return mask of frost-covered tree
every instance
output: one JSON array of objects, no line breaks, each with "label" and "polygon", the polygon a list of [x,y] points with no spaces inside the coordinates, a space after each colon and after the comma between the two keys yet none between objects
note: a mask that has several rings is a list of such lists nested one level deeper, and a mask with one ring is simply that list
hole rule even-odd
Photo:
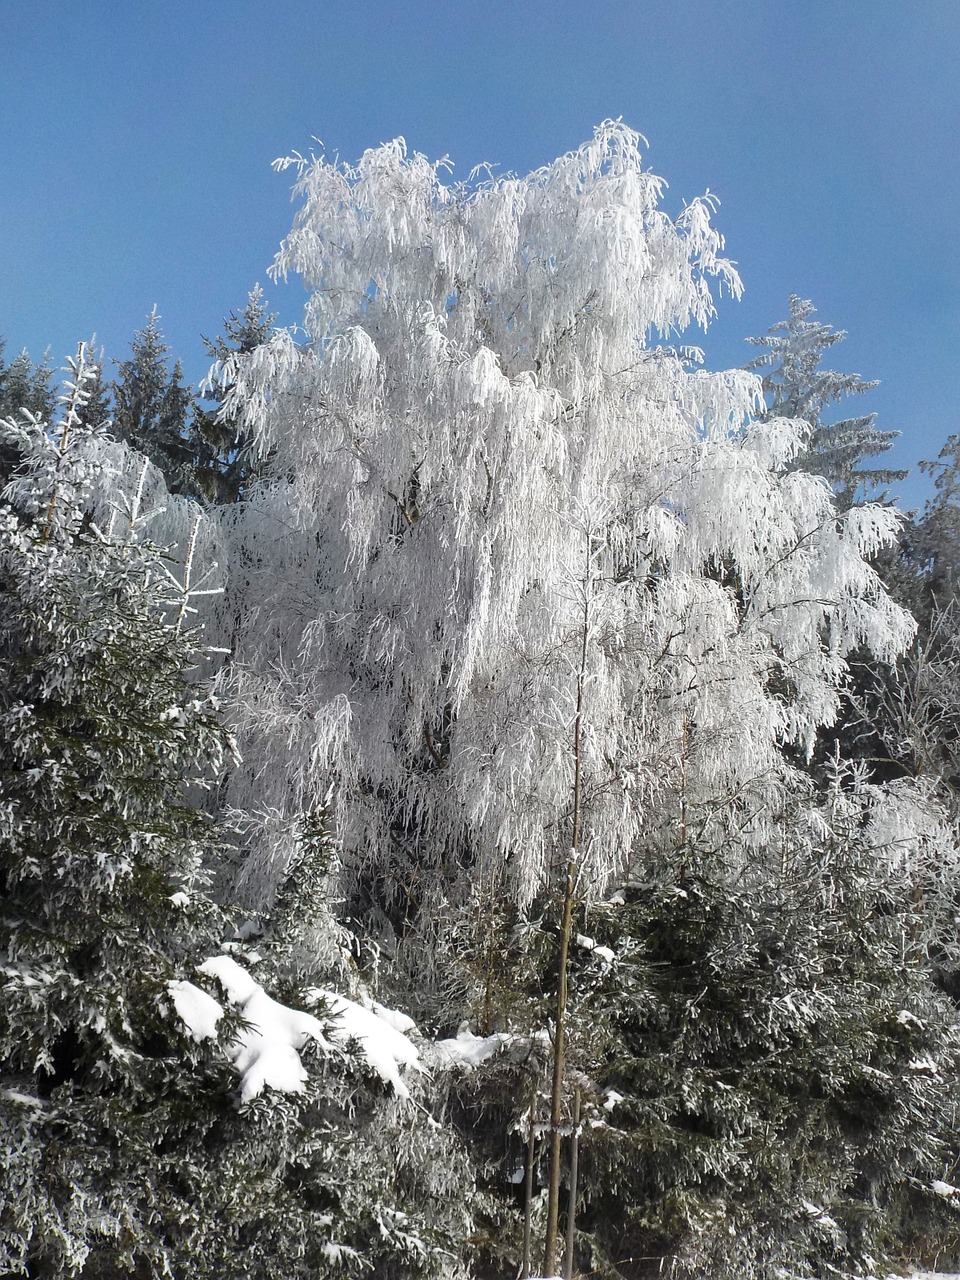
[{"label": "frost-covered tree", "polygon": [[[664,183],[644,168],[635,132],[608,121],[585,146],[527,176],[444,182],[442,168],[394,143],[366,153],[357,166],[297,159],[302,208],[275,266],[301,274],[309,291],[303,346],[285,332],[226,366],[225,414],[235,415],[261,462],[260,481],[222,521],[232,564],[221,639],[236,655],[227,692],[245,763],[231,777],[229,799],[246,824],[236,888],[251,904],[269,901],[295,853],[299,824],[321,801],[337,847],[327,893],[396,963],[422,975],[411,997],[428,1017],[446,1016],[466,975],[445,973],[431,991],[431,957],[479,883],[489,899],[528,905],[559,893],[562,926],[553,1040],[559,1057],[551,1128],[563,1103],[563,989],[575,904],[658,862],[669,843],[736,841],[743,861],[770,842],[781,795],[794,784],[781,747],[811,748],[818,728],[836,715],[849,652],[864,644],[889,661],[909,642],[913,624],[886,594],[866,559],[894,534],[895,516],[874,505],[839,514],[823,481],[794,465],[809,424],[764,413],[759,380],[749,372],[708,373],[662,341],[713,314],[710,280],[740,291],[704,198],[669,216],[660,206]],[[546,1228],[552,1250],[556,1190]]]},{"label": "frost-covered tree", "polygon": [[[0,420],[11,416],[22,417],[25,412],[33,417],[48,420],[52,415],[55,397],[51,384],[52,370],[49,360],[46,356],[38,364],[32,361],[27,351],[23,350],[7,366],[3,359],[5,344],[0,338]],[[6,483],[19,461],[13,441],[4,441],[0,448],[0,483]]]},{"label": "frost-covered tree", "polygon": [[747,372],[705,373],[654,340],[712,315],[710,277],[740,289],[703,199],[671,218],[658,207],[664,184],[643,167],[636,133],[608,122],[585,147],[528,176],[454,185],[398,142],[367,153],[355,169],[321,160],[300,163],[301,210],[276,269],[300,272],[311,292],[302,347],[285,332],[230,364],[226,412],[238,415],[265,461],[261,482],[223,521],[234,567],[223,621],[237,658],[231,694],[246,765],[232,777],[232,803],[259,823],[238,883],[257,902],[282,878],[298,820],[326,795],[341,857],[340,886],[370,926],[398,939],[462,882],[490,876],[525,902],[553,884],[569,850],[575,793],[580,787],[579,886],[593,892],[626,870],[666,811],[661,791],[683,792],[686,807],[729,794],[760,837],[763,788],[775,784],[783,741],[809,745],[818,725],[835,715],[846,652],[864,641],[888,657],[904,646],[912,629],[862,558],[893,534],[894,517],[869,505],[838,519],[822,482],[789,466],[802,441],[796,426],[757,418],[759,382]]},{"label": "frost-covered tree", "polygon": [[765,336],[747,339],[754,345],[767,348],[745,367],[763,371],[763,388],[770,416],[802,420],[807,427],[801,447],[791,465],[825,477],[833,488],[839,508],[844,510],[907,476],[905,471],[883,468],[864,468],[863,461],[886,453],[900,433],[876,430],[876,413],[830,422],[824,416],[831,406],[851,395],[865,393],[877,385],[876,381],[865,381],[857,374],[841,374],[821,367],[822,356],[831,347],[842,341],[846,334],[812,318],[816,313],[812,303],[792,294],[789,300],[790,318],[774,325]]},{"label": "frost-covered tree", "polygon": [[46,355],[39,364],[32,361],[27,351],[23,350],[6,367],[3,362],[4,345],[0,341],[0,416],[5,417],[18,414],[25,409],[35,416],[47,419],[52,415],[55,397],[51,382],[53,369]]}]

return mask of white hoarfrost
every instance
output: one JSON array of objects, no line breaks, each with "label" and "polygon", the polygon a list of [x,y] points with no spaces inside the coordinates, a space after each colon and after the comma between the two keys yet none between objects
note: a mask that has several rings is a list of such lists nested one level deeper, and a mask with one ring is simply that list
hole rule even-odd
[{"label": "white hoarfrost", "polygon": [[275,267],[300,274],[310,292],[302,346],[287,331],[215,372],[229,389],[223,412],[238,417],[262,465],[262,481],[218,518],[230,575],[218,641],[236,654],[227,694],[244,761],[229,784],[247,848],[238,888],[252,904],[269,898],[295,854],[299,824],[321,797],[340,855],[331,898],[377,886],[380,923],[412,900],[423,919],[482,876],[529,902],[553,875],[567,845],[574,770],[572,731],[582,664],[579,770],[583,797],[580,890],[596,896],[654,839],[653,824],[698,822],[707,839],[733,821],[743,839],[769,843],[785,740],[809,748],[818,726],[835,718],[848,654],[863,643],[887,661],[907,645],[914,625],[889,598],[866,557],[895,533],[897,515],[876,506],[838,517],[826,482],[787,466],[803,442],[796,424],[763,421],[759,379],[745,371],[706,372],[694,351],[659,345],[693,322],[705,327],[714,311],[710,280],[738,295],[741,283],[711,222],[712,199],[694,200],[673,218],[659,207],[665,184],[643,166],[638,134],[606,121],[587,145],[530,174],[457,185],[400,141],[367,152],[355,168],[320,158],[299,164],[302,207]]}]

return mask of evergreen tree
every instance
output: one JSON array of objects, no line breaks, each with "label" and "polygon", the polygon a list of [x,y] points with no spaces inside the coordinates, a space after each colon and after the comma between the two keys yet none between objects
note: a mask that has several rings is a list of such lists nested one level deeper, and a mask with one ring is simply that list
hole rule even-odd
[{"label": "evergreen tree", "polygon": [[954,607],[960,596],[960,435],[950,435],[935,460],[922,461],[919,468],[933,479],[933,494],[920,512],[914,513],[904,532],[898,554],[889,565],[890,577],[899,595],[915,614],[923,632],[929,631],[935,615]]},{"label": "evergreen tree", "polygon": [[826,477],[836,494],[838,508],[843,511],[873,495],[874,491],[906,478],[906,471],[863,467],[863,460],[885,454],[900,433],[875,429],[876,413],[827,423],[824,416],[829,407],[850,395],[866,393],[878,383],[864,380],[857,374],[840,374],[820,367],[824,352],[842,340],[847,335],[811,318],[816,314],[812,303],[793,295],[789,299],[790,318],[774,325],[764,337],[748,338],[750,343],[767,349],[747,364],[749,370],[763,370],[763,389],[770,418],[798,419],[806,424],[803,440],[792,466]]},{"label": "evergreen tree", "polygon": [[[203,653],[183,624],[186,603],[165,555],[143,539],[146,459],[118,472],[102,509],[125,517],[99,529],[96,520],[104,470],[117,465],[117,446],[81,420],[90,371],[81,352],[58,424],[8,422],[25,459],[0,518],[0,874],[4,906],[0,931],[0,1266],[6,1274],[103,1280],[121,1274],[259,1280],[354,1275],[452,1277],[463,1273],[461,1239],[468,1233],[470,1188],[461,1153],[423,1110],[392,1097],[370,1065],[378,1058],[356,1053],[331,1014],[323,1021],[275,1002],[220,947],[225,921],[205,890],[217,834],[201,804],[228,744],[196,670]],[[257,1010],[194,985],[198,965],[232,989],[243,981],[260,1000]],[[300,1061],[286,1032],[307,1022],[316,1028],[313,1052]],[[136,495],[118,482],[140,472]]]},{"label": "evergreen tree", "polygon": [[244,311],[239,315],[232,313],[225,318],[223,332],[214,339],[203,338],[205,349],[215,364],[204,387],[206,399],[212,403],[212,408],[198,408],[196,412],[196,430],[203,442],[202,461],[197,470],[197,479],[208,501],[218,504],[234,502],[241,498],[254,475],[250,451],[250,441],[243,433],[236,414],[228,415],[222,409],[229,387],[223,380],[223,372],[235,356],[249,354],[268,339],[276,313],[268,313],[260,286],[256,285],[250,293]]},{"label": "evergreen tree", "polygon": [[147,456],[161,471],[171,492],[194,496],[198,491],[196,472],[198,463],[197,446],[191,426],[192,395],[183,384],[182,368],[178,360],[171,371],[168,365],[169,349],[162,336],[155,307],[145,328],[135,333],[129,359],[118,365],[118,376],[112,386],[115,408],[113,429],[116,435]]},{"label": "evergreen tree", "polygon": [[[4,1180],[8,1204],[0,1246],[6,1269],[37,1275],[77,1275],[94,1244],[120,1267],[151,1234],[148,1207],[132,1188],[146,1176],[138,1145],[173,1140],[176,1119],[163,1111],[178,1070],[159,1036],[158,999],[166,982],[199,945],[208,946],[216,913],[203,895],[204,861],[211,842],[210,824],[184,794],[217,774],[225,743],[207,700],[188,676],[198,659],[194,643],[171,622],[170,575],[156,552],[131,540],[107,541],[89,522],[89,500],[96,477],[92,434],[80,421],[91,374],[81,347],[59,424],[8,422],[26,457],[2,513],[0,620],[0,741],[0,861],[5,906],[0,933],[3,981],[0,1045]],[[83,1274],[105,1274],[98,1263]]]},{"label": "evergreen tree", "polygon": [[896,850],[871,842],[870,796],[839,780],[825,803],[782,816],[784,839],[766,864],[754,855],[745,870],[733,850],[679,849],[656,878],[624,888],[622,904],[597,908],[589,927],[618,954],[602,996],[592,1004],[590,1035],[607,1021],[607,1061],[593,1081],[596,1110],[583,1139],[579,1248],[586,1269],[614,1275],[627,1257],[642,1275],[672,1265],[689,1274],[721,1277],[860,1274],[893,1264],[901,1267],[957,1249],[959,1224],[950,1201],[959,1163],[953,1127],[960,1045],[955,1011],[930,985],[921,937],[921,904]]},{"label": "evergreen tree", "polygon": [[[7,367],[3,361],[4,343],[0,339],[0,419],[14,416],[21,417],[24,412],[36,418],[49,421],[54,407],[54,393],[51,386],[52,368],[46,355],[40,364],[35,364],[24,349]],[[8,481],[19,460],[11,442],[7,441],[0,448],[0,488]]]},{"label": "evergreen tree", "polygon": [[0,343],[0,417],[9,417],[26,410],[36,417],[48,420],[52,414],[55,398],[51,383],[53,370],[47,356],[39,363],[34,363],[25,349],[5,368],[2,363],[3,345]]},{"label": "evergreen tree", "polygon": [[101,350],[97,363],[91,366],[91,375],[86,388],[86,401],[77,408],[80,423],[93,429],[112,429],[113,419],[113,405],[109,387],[103,377],[103,354]]}]

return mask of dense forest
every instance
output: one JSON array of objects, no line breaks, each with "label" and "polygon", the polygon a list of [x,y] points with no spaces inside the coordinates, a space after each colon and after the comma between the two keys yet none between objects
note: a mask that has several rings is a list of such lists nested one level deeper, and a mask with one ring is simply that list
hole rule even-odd
[{"label": "dense forest", "polygon": [[476,175],[463,185],[397,140],[350,164],[295,157],[299,213],[273,267],[307,286],[302,328],[278,329],[259,287],[205,346],[212,369],[198,393],[188,388],[153,312],[121,361],[80,344],[57,391],[49,362],[0,357],[0,1271],[36,1278],[222,1280],[572,1276],[776,1280],[876,1275],[960,1258],[960,604],[960,436],[945,440],[925,510],[904,516],[889,495],[903,474],[882,466],[894,433],[848,407],[875,384],[826,365],[843,336],[795,296],[743,368],[711,373],[703,350],[679,342],[709,325],[719,291],[741,292],[707,197],[669,217],[635,132],[607,121],[586,145],[525,177]]}]

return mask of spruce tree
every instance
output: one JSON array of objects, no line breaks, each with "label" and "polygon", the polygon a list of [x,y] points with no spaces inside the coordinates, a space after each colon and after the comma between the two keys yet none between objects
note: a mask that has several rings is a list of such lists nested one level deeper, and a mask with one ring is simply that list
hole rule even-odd
[{"label": "spruce tree", "polygon": [[955,1009],[931,985],[922,938],[924,905],[895,844],[885,845],[871,814],[877,795],[839,774],[827,796],[781,813],[782,839],[766,858],[739,858],[736,848],[681,847],[591,915],[589,932],[617,954],[588,1017],[587,1036],[606,1039],[606,1061],[591,1079],[593,1104],[581,1144],[580,1262],[589,1270],[616,1275],[626,1257],[641,1272],[677,1267],[685,1273],[720,1277],[859,1274],[933,1259],[958,1247],[958,1222],[950,1200],[959,1160],[953,1127],[960,1045]]},{"label": "spruce tree", "polygon": [[907,471],[862,466],[865,460],[886,453],[900,433],[876,430],[876,413],[830,422],[824,417],[828,409],[848,396],[862,394],[877,386],[876,381],[866,381],[857,374],[842,374],[820,367],[824,353],[847,335],[811,318],[816,314],[812,303],[792,294],[789,300],[789,318],[774,325],[764,337],[748,338],[749,343],[766,349],[747,364],[747,369],[763,371],[763,387],[769,418],[797,419],[806,424],[803,443],[791,465],[825,477],[833,487],[839,511],[876,496],[876,491],[905,478]]},{"label": "spruce tree", "polygon": [[158,314],[154,308],[145,327],[134,335],[129,359],[119,364],[117,377],[112,386],[115,407],[113,429],[117,436],[148,457],[162,473],[170,492],[194,496],[198,491],[196,474],[198,451],[191,421],[192,395],[183,384],[182,369],[179,360],[169,369],[169,349],[161,333]]},{"label": "spruce tree", "polygon": [[224,319],[223,332],[213,339],[203,338],[206,353],[216,362],[202,389],[212,408],[197,407],[195,428],[202,441],[202,456],[196,472],[197,480],[207,500],[216,504],[238,502],[256,474],[251,455],[250,440],[241,429],[237,415],[225,413],[222,405],[230,387],[224,380],[224,371],[235,356],[248,354],[267,341],[276,315],[268,312],[259,284],[249,294],[242,314],[232,313]]},{"label": "spruce tree", "polygon": [[[0,339],[0,419],[14,416],[21,418],[25,413],[38,419],[50,420],[54,405],[54,393],[51,385],[52,369],[47,356],[39,363],[33,363],[25,349],[7,366],[3,362],[4,343]],[[11,441],[7,440],[0,447],[0,488],[8,481],[20,458]]]},{"label": "spruce tree", "polygon": [[216,777],[226,742],[209,703],[190,675],[201,658],[195,643],[172,622],[177,606],[160,553],[134,538],[108,539],[90,521],[90,498],[98,476],[96,433],[80,420],[92,374],[82,347],[58,424],[7,422],[25,457],[3,509],[0,536],[0,721],[0,866],[4,903],[0,937],[3,984],[0,1044],[5,1212],[1,1249],[6,1269],[36,1275],[99,1275],[130,1264],[140,1248],[157,1253],[144,1182],[149,1179],[144,1153],[152,1145],[176,1141],[179,1068],[162,1033],[158,999],[178,968],[216,935],[217,913],[204,895],[205,866],[213,838],[210,823],[187,793]]},{"label": "spruce tree", "polygon": [[[157,549],[144,534],[156,526],[145,495],[161,509],[181,501],[145,483],[151,466],[82,421],[92,374],[81,348],[57,424],[13,420],[4,425],[24,459],[0,515],[0,870],[4,902],[0,930],[0,1262],[4,1274],[106,1280],[119,1274],[255,1280],[361,1275],[372,1265],[383,1275],[454,1277],[464,1272],[454,1248],[469,1231],[470,1188],[461,1152],[420,1107],[400,1103],[343,1034],[334,1049],[335,1017],[317,1022],[317,1040],[293,1086],[282,1077],[246,1099],[239,1093],[236,1062],[243,1035],[267,1033],[261,1014],[244,1015],[198,974],[213,958],[239,968],[220,948],[232,932],[206,888],[222,842],[204,803],[229,745],[205,681],[203,639],[188,629],[189,573],[174,572],[182,548]],[[306,1017],[261,995],[284,1028]],[[196,515],[186,522],[191,552],[198,546]],[[305,999],[287,969],[286,993]]]},{"label": "spruce tree", "polygon": [[6,368],[2,363],[3,347],[0,343],[0,416],[5,418],[26,410],[37,417],[49,420],[53,410],[55,397],[51,384],[53,369],[46,355],[41,363],[36,363],[31,360],[27,351],[23,350]]}]

